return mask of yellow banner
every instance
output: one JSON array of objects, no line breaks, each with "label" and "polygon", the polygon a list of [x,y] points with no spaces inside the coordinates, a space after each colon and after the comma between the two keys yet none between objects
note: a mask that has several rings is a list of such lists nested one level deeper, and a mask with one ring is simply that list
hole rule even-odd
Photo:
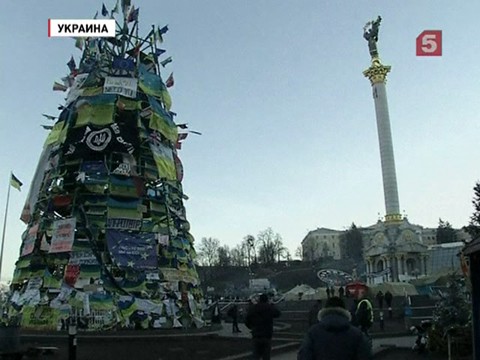
[{"label": "yellow banner", "polygon": [[60,314],[59,310],[48,307],[24,307],[22,311],[23,315],[21,324],[23,328],[38,330],[52,330],[56,332]]}]

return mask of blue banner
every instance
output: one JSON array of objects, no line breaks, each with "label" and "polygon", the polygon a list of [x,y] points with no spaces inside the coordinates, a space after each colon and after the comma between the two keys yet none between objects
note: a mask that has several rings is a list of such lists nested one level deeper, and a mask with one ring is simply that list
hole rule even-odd
[{"label": "blue banner", "polygon": [[151,233],[131,233],[124,231],[109,229],[106,233],[107,242],[111,257],[120,268],[147,269],[153,269],[157,267],[158,263],[156,251],[156,245],[155,234]]}]

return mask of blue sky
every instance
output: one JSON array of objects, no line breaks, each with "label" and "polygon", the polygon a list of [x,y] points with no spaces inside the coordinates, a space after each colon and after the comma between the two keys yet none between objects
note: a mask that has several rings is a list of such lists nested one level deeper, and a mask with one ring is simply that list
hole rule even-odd
[{"label": "blue sky", "polygon": [[[458,227],[466,225],[472,212],[473,185],[479,180],[480,70],[478,58],[480,51],[478,18],[480,3],[475,1],[407,0],[398,3],[371,1],[265,0],[259,1],[191,0],[143,1],[131,2],[140,8],[141,32],[146,34],[152,25],[170,25],[163,46],[174,61],[165,67],[164,78],[173,70],[176,79],[171,94],[178,122],[188,122],[191,129],[203,132],[202,136],[189,135],[180,153],[185,168],[184,191],[191,197],[185,204],[192,233],[198,241],[203,237],[217,237],[223,244],[234,246],[247,234],[255,234],[268,227],[281,234],[292,254],[308,231],[320,227],[342,229],[354,222],[362,227],[372,224],[385,212],[374,108],[369,81],[361,74],[369,65],[368,49],[362,30],[365,23],[381,14],[383,18],[379,38],[379,50],[383,62],[392,66],[387,86],[401,210],[407,214],[411,222],[435,228],[440,217]],[[40,4],[35,0],[4,2],[1,24],[0,93],[0,215],[3,220],[10,169],[25,183],[21,194],[12,189],[7,228],[2,278],[11,278],[25,226],[18,220],[47,132],[39,126],[48,122],[40,113],[56,114],[65,94],[51,91],[53,82],[68,74],[67,62],[72,54],[78,62],[80,53],[70,38],[47,38],[47,18],[91,18],[103,3],[91,0],[74,1],[52,0]],[[415,57],[415,38],[425,29],[443,30],[443,57]],[[110,10],[116,3],[110,0],[105,3]]]}]

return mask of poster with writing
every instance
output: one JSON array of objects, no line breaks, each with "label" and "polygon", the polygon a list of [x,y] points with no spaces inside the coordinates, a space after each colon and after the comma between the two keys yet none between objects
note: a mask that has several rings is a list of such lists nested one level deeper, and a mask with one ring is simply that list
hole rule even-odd
[{"label": "poster with writing", "polygon": [[106,76],[104,84],[104,94],[116,94],[131,98],[135,98],[137,93],[138,80],[134,78],[122,77],[112,77]]},{"label": "poster with writing", "polygon": [[53,233],[49,253],[67,252],[71,251],[74,239],[75,229],[76,223],[76,219],[74,216],[73,218],[58,220],[53,223]]}]

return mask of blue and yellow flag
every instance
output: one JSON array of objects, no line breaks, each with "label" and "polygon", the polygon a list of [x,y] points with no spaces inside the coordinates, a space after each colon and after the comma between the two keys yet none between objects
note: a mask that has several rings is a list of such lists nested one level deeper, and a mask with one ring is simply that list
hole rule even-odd
[{"label": "blue and yellow flag", "polygon": [[20,191],[21,191],[21,187],[23,184],[12,172],[11,174],[10,185]]}]

